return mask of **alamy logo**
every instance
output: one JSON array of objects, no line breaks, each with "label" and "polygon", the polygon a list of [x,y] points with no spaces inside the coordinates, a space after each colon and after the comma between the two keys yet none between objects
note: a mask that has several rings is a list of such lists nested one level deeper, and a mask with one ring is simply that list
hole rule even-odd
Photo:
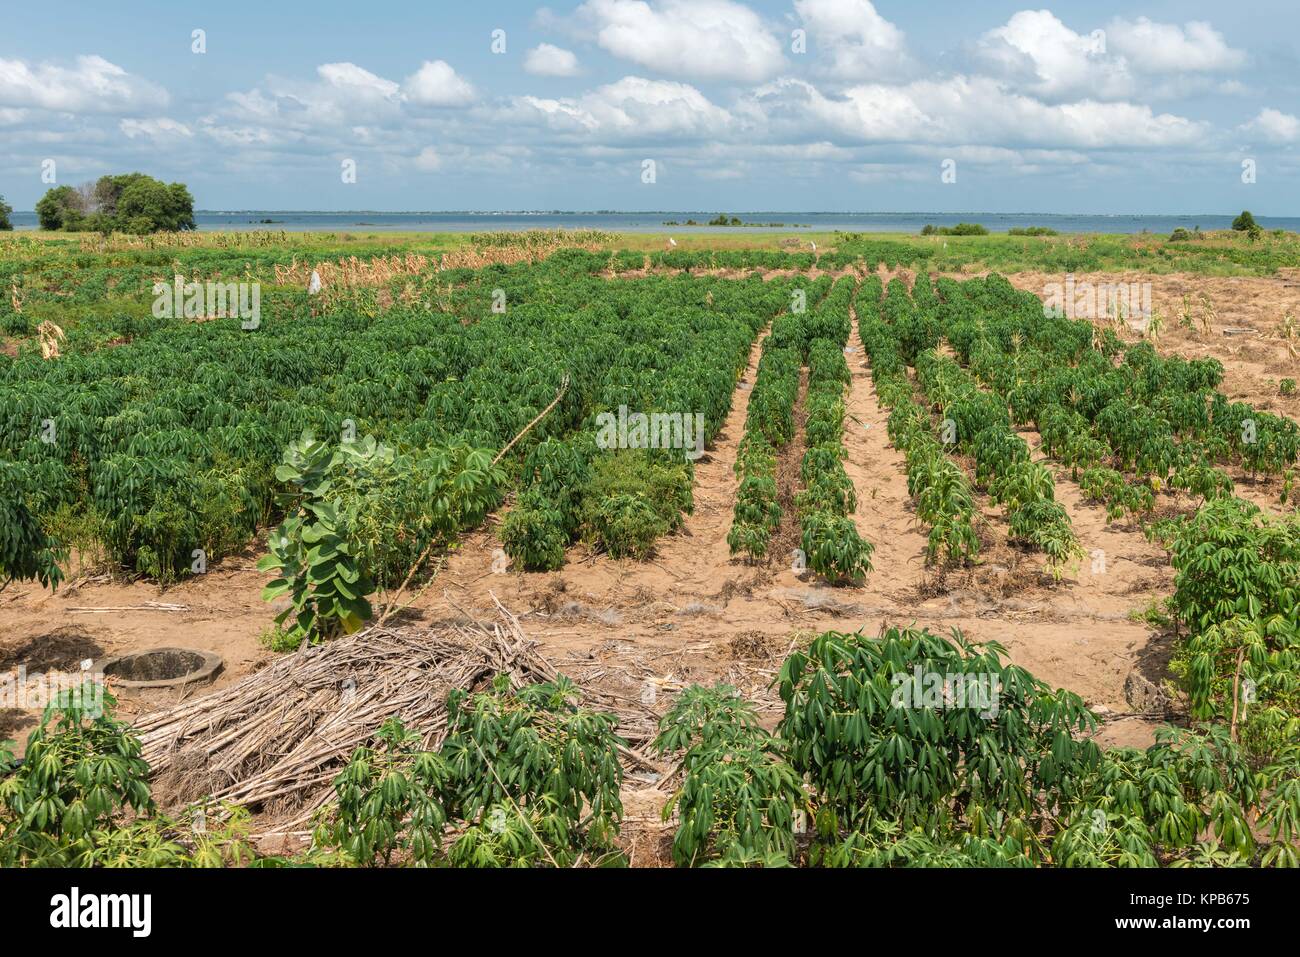
[{"label": "alamy logo", "polygon": [[25,665],[19,665],[16,670],[0,674],[0,709],[13,708],[35,710],[42,710],[51,704],[84,709],[91,718],[96,718],[103,714],[104,692],[101,675],[89,673],[94,661],[88,659],[82,662],[82,671],[78,673],[51,671],[29,675]]},{"label": "alamy logo", "polygon": [[1138,322],[1149,319],[1152,314],[1152,283],[1095,283],[1087,281],[1076,282],[1074,274],[1067,274],[1064,283],[1049,283],[1044,286],[1044,317],[1094,320],[1110,318]]},{"label": "alamy logo", "polygon": [[693,462],[704,454],[704,421],[702,413],[628,413],[627,405],[619,405],[618,413],[604,412],[596,416],[598,432],[596,439],[597,446],[602,449],[686,449],[685,457]]},{"label": "alamy logo", "polygon": [[999,711],[1001,686],[1000,679],[996,674],[942,673],[924,670],[917,664],[911,674],[903,672],[894,674],[890,680],[893,687],[890,703],[893,708],[942,710],[957,709],[970,709],[978,711],[981,718],[995,718]]},{"label": "alamy logo", "polygon": [[154,298],[152,313],[155,318],[217,319],[222,318],[237,318],[241,320],[241,328],[250,332],[260,327],[260,283],[184,282],[183,277],[177,276],[172,284],[157,282],[152,287]]},{"label": "alamy logo", "polygon": [[151,932],[151,894],[81,894],[78,887],[73,886],[69,894],[56,894],[51,899],[50,927],[61,929],[96,928],[130,928],[136,938],[147,938]]}]

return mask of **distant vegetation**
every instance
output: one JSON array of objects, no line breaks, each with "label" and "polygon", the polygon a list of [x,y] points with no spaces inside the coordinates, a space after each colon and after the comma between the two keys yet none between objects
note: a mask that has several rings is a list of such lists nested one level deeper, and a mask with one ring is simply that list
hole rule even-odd
[{"label": "distant vegetation", "polygon": [[1262,237],[1263,233],[1262,227],[1257,224],[1252,214],[1247,210],[1243,210],[1239,216],[1235,218],[1232,224],[1233,231],[1245,232],[1252,241],[1257,241]]},{"label": "distant vegetation", "polygon": [[1248,231],[1252,228],[1259,228],[1251,212],[1247,210],[1243,210],[1234,220],[1232,224],[1232,229],[1236,231]]},{"label": "distant vegetation", "polygon": [[1014,227],[1008,230],[1008,235],[1015,236],[1028,236],[1032,237],[1041,236],[1054,236],[1059,235],[1058,231],[1049,227],[1035,226],[1030,227]]},{"label": "distant vegetation", "polygon": [[9,216],[12,211],[12,207],[5,202],[4,197],[0,194],[0,231],[9,231],[13,229]]},{"label": "distant vegetation", "polygon": [[94,183],[87,183],[79,187],[63,186],[50,189],[35,206],[41,228],[47,230],[133,233],[140,235],[162,231],[192,230],[196,228],[193,197],[186,186],[180,183],[167,184],[141,173],[104,176]]},{"label": "distant vegetation", "polygon": [[962,222],[950,227],[943,226],[937,227],[928,223],[921,231],[921,235],[970,236],[984,236],[989,234],[989,230],[980,224]]},{"label": "distant vegetation", "polygon": [[1138,271],[1149,273],[1189,272],[1204,275],[1275,275],[1279,267],[1291,267],[1300,257],[1300,234],[1272,229],[1253,239],[1248,234],[1227,229],[1210,231],[1195,230],[1172,236],[1068,233],[1026,244],[1021,237],[1002,234],[971,237],[944,245],[924,237],[840,231],[823,243],[836,256],[861,256],[888,264],[889,268],[922,266],[932,271],[954,273],[969,269],[985,269],[1006,273],[1023,271],[1074,272]]},{"label": "distant vegetation", "polygon": [[805,224],[788,224],[780,222],[752,223],[742,221],[738,216],[729,216],[725,213],[721,213],[705,225],[693,219],[689,219],[683,222],[675,221],[664,221],[663,225],[670,226],[698,226],[702,225],[717,226],[742,227],[787,228],[806,228]]}]

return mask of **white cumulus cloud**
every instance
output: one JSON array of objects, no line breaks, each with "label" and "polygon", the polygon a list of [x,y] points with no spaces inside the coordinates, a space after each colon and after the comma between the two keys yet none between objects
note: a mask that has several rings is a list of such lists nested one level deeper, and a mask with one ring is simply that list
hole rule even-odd
[{"label": "white cumulus cloud", "polygon": [[467,106],[478,97],[472,84],[458,75],[448,63],[442,60],[425,61],[416,73],[407,78],[402,88],[407,99],[415,104],[443,107]]},{"label": "white cumulus cloud", "polygon": [[655,71],[688,78],[758,82],[778,74],[785,64],[781,45],[756,12],[742,4],[726,0],[661,0],[653,4],[644,0],[587,0],[577,11],[578,17],[592,24],[597,44],[609,53]]},{"label": "white cumulus cloud", "polygon": [[143,137],[158,140],[164,140],[178,136],[189,138],[193,136],[192,130],[186,125],[170,118],[144,119],[127,118],[120,121],[119,128],[127,137],[133,139]]},{"label": "white cumulus cloud", "polygon": [[1272,143],[1290,143],[1300,140],[1300,120],[1295,115],[1287,114],[1272,108],[1263,108],[1255,118],[1243,125],[1242,129],[1259,135]]},{"label": "white cumulus cloud", "polygon": [[524,58],[523,67],[526,72],[540,76],[565,77],[577,75],[579,71],[577,57],[573,52],[547,43],[543,43],[528,51]]},{"label": "white cumulus cloud", "polygon": [[169,96],[164,89],[129,73],[122,68],[97,55],[77,56],[72,67],[48,63],[30,65],[22,60],[0,58],[0,106],[41,108],[54,111],[88,113],[129,113],[165,106]]},{"label": "white cumulus cloud", "polygon": [[443,164],[442,158],[434,147],[426,147],[413,159],[413,164],[417,169],[427,172],[432,172],[438,170]]},{"label": "white cumulus cloud", "polygon": [[795,0],[794,9],[809,33],[810,46],[830,57],[827,72],[846,79],[880,78],[882,74],[892,75],[907,70],[911,64],[903,31],[879,14],[870,0]]},{"label": "white cumulus cloud", "polygon": [[510,114],[516,119],[539,121],[554,130],[620,139],[628,136],[695,137],[719,136],[734,122],[728,111],[714,104],[697,89],[687,84],[629,76],[574,98],[549,99],[530,96],[515,98]]},{"label": "white cumulus cloud", "polygon": [[943,144],[975,146],[1039,146],[1052,149],[1142,149],[1196,143],[1207,134],[1207,125],[1167,113],[1156,114],[1144,104],[1087,100],[1055,105],[1008,90],[992,78],[958,76],[944,79],[916,81],[906,84],[862,84],[848,88],[841,96],[828,96],[806,81],[787,78],[761,88],[741,111],[750,121],[765,128],[772,137],[789,138],[833,131],[837,142]]},{"label": "white cumulus cloud", "polygon": [[1132,91],[1133,81],[1125,63],[1107,55],[1106,33],[1100,29],[1084,34],[1074,31],[1048,10],[1025,10],[1014,14],[1007,23],[983,34],[975,45],[978,60],[995,75],[1034,95],[1056,99],[1084,95],[1105,99],[1127,96]]},{"label": "white cumulus cloud", "polygon": [[1142,73],[1222,72],[1242,68],[1248,61],[1245,52],[1229,47],[1223,35],[1206,22],[1192,21],[1183,26],[1154,22],[1144,16],[1132,21],[1118,18],[1108,25],[1105,32],[1108,50],[1124,57],[1132,71]]}]

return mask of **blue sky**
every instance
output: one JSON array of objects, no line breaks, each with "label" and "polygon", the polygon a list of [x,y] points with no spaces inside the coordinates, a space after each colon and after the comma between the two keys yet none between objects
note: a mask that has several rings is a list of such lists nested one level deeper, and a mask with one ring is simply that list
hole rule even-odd
[{"label": "blue sky", "polygon": [[[204,209],[655,209],[1224,213],[1247,207],[1262,215],[1300,215],[1300,14],[1293,2],[1059,3],[1043,8],[1018,3],[879,0],[588,0],[448,2],[67,2],[4,2],[0,14],[0,195],[24,211],[48,188],[49,159],[60,185],[133,169],[188,183]],[[194,30],[202,30],[207,52],[194,53]],[[1245,160],[1254,162],[1255,182],[1242,182]],[[493,31],[504,31],[504,52],[493,52]],[[355,164],[355,182],[343,182],[347,163]]]}]

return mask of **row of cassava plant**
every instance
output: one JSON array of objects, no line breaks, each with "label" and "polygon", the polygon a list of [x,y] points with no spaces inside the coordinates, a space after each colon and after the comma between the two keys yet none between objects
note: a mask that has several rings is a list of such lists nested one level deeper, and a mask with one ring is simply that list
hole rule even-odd
[{"label": "row of cassava plant", "polygon": [[732,555],[742,554],[752,560],[767,558],[772,535],[779,526],[782,515],[777,482],[777,460],[781,452],[795,437],[795,410],[799,395],[806,336],[805,323],[808,300],[816,304],[830,288],[831,281],[824,276],[792,298],[789,310],[774,318],[770,333],[763,342],[760,360],[748,403],[744,435],[740,442],[735,469],[739,484],[732,525],[727,538]]},{"label": "row of cassava plant", "polygon": [[[629,335],[639,341],[616,359],[605,386],[597,390],[576,430],[564,436],[555,428],[524,455],[518,500],[502,524],[501,537],[506,552],[522,570],[556,570],[564,564],[566,548],[579,537],[617,557],[647,558],[659,538],[680,526],[693,504],[694,462],[723,423],[758,332],[788,300],[787,282],[686,280],[675,297],[637,301],[628,315]],[[610,436],[608,420],[627,421],[630,413],[632,427]]]},{"label": "row of cassava plant", "polygon": [[[69,327],[56,363],[25,343],[14,357],[0,354],[0,457],[42,474],[28,505],[49,535],[79,551],[164,581],[192,574],[196,549],[211,563],[242,548],[262,529],[285,518],[274,473],[287,445],[309,430],[324,441],[369,434],[388,447],[412,457],[452,445],[500,450],[563,393],[548,415],[514,447],[504,465],[515,476],[535,444],[595,433],[597,415],[621,409],[702,416],[705,444],[722,425],[755,336],[788,300],[791,281],[655,275],[611,282],[599,257],[572,249],[541,262],[409,275],[397,289],[349,291],[326,303],[295,289],[267,297],[259,322],[246,324],[229,317],[200,322],[156,317],[145,307],[110,310]],[[626,543],[618,530],[641,527],[648,489],[638,476],[621,475],[583,509],[593,519],[583,531],[611,551],[639,548],[643,538]],[[524,556],[555,564],[554,523],[534,521],[546,534],[518,536]],[[680,455],[665,480],[689,491],[690,466]],[[571,534],[562,509],[532,497],[525,503],[561,513],[559,536]],[[174,268],[158,253],[167,279]]]},{"label": "row of cassava plant", "polygon": [[1007,407],[992,394],[979,388],[964,369],[948,357],[930,350],[918,353],[915,364],[918,381],[942,423],[943,440],[954,449],[973,458],[976,486],[987,489],[993,502],[1006,507],[1010,538],[1045,553],[1052,568],[1059,573],[1064,564],[1082,555],[1066,509],[1055,500],[1055,483],[1048,468],[1031,460],[1027,443],[1012,429]]},{"label": "row of cassava plant", "polygon": [[969,300],[959,295],[935,296],[928,277],[919,277],[915,286],[922,304],[909,303],[908,289],[900,279],[892,280],[885,302],[884,316],[895,331],[903,358],[915,367],[918,382],[936,419],[940,422],[940,440],[948,450],[968,455],[974,460],[975,485],[988,490],[994,502],[1006,506],[1012,539],[1044,552],[1054,573],[1059,574],[1065,563],[1082,555],[1065,509],[1055,501],[1053,476],[1044,466],[1031,460],[1027,443],[1014,431],[1006,404],[991,390],[984,390],[964,368],[937,349],[946,330],[957,324]]},{"label": "row of cassava plant", "polygon": [[[979,554],[975,499],[967,475],[945,452],[927,410],[916,400],[898,332],[909,324],[916,325],[911,300],[903,283],[891,283],[888,297],[882,305],[882,286],[878,276],[868,276],[861,285],[856,302],[860,338],[871,362],[871,371],[879,400],[890,412],[887,427],[889,438],[905,456],[909,493],[916,504],[917,518],[928,527],[927,562],[944,564],[972,562]],[[921,273],[916,280],[916,289],[930,289],[928,277]],[[882,317],[882,308],[888,308],[892,321],[886,322]]]},{"label": "row of cassava plant", "polygon": [[835,584],[860,583],[871,569],[872,544],[861,537],[852,518],[857,502],[854,486],[843,465],[847,453],[843,444],[845,396],[852,377],[843,351],[851,329],[850,309],[855,286],[853,278],[839,279],[825,300],[809,315],[806,323],[808,378],[805,426],[806,450],[799,469],[802,488],[795,498],[801,526],[801,549],[808,568]]},{"label": "row of cassava plant", "polygon": [[[1006,660],[1004,648],[914,628],[885,627],[877,634],[825,632],[786,658],[775,681],[785,710],[774,734],[762,729],[753,706],[728,687],[686,689],[661,721],[656,747],[676,759],[678,785],[663,814],[678,817],[673,857],[682,866],[1290,866],[1300,865],[1300,756],[1294,710],[1294,627],[1284,630],[1296,598],[1275,588],[1261,628],[1209,626],[1187,650],[1192,726],[1160,728],[1150,748],[1101,749],[1091,737],[1096,721],[1075,694],[1051,688]],[[625,863],[616,843],[622,814],[615,719],[582,707],[577,690],[565,680],[514,689],[503,675],[479,693],[454,692],[448,702],[448,733],[435,751],[396,718],[377,727],[372,743],[353,752],[334,782],[335,800],[320,811],[310,850],[294,858],[261,858],[248,840],[248,814],[235,806],[196,807],[191,822],[160,814],[149,793],[148,770],[131,730],[113,717],[113,699],[96,712],[69,691],[48,708],[20,766],[0,748],[0,864],[24,866],[591,866]],[[1187,527],[1180,581],[1189,621],[1211,621],[1222,603],[1249,610],[1253,592],[1197,556],[1213,522],[1232,524],[1243,550],[1271,536],[1270,559],[1296,569],[1300,551],[1298,529],[1270,529],[1252,515],[1205,514],[1205,527]],[[1245,674],[1257,678],[1264,694],[1239,715],[1232,701]]]},{"label": "row of cassava plant", "polygon": [[[1069,430],[1054,429],[1054,449],[1071,468],[1104,466],[1131,473],[1155,493],[1168,488],[1182,489],[1207,499],[1231,492],[1231,481],[1218,467],[1233,463],[1252,473],[1278,477],[1293,468],[1300,454],[1300,427],[1290,420],[1229,399],[1217,391],[1224,369],[1217,360],[1160,356],[1148,340],[1126,347],[1110,328],[1096,329],[1090,321],[1044,314],[1041,302],[1031,294],[1015,290],[1000,275],[961,283],[941,279],[940,288],[949,311],[944,332],[959,356],[984,384],[1005,397],[1016,421],[1050,427],[1053,417]],[[1076,414],[1062,420],[1060,410]]]}]

